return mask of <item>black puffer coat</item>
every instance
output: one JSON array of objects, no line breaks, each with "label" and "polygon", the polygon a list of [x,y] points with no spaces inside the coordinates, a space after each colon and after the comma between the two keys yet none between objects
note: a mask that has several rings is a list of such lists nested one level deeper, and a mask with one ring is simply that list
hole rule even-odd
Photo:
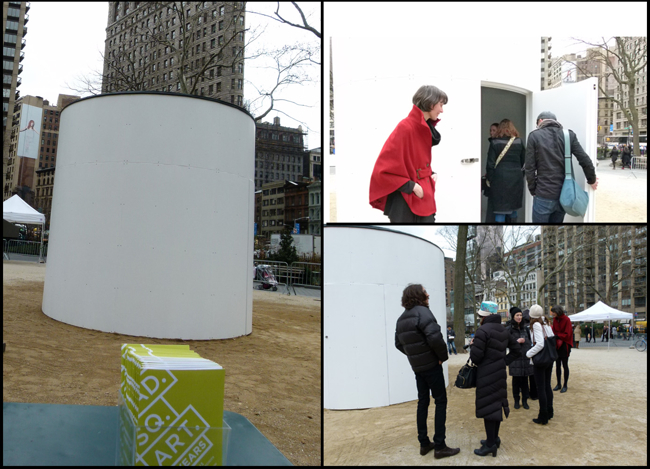
[{"label": "black puffer coat", "polygon": [[439,362],[448,360],[448,350],[440,328],[429,308],[425,306],[416,306],[402,313],[396,324],[395,343],[396,348],[406,355],[414,372],[420,372],[430,370],[439,365]]},{"label": "black puffer coat", "polygon": [[521,323],[518,323],[512,319],[507,324],[506,328],[513,336],[515,340],[522,338],[526,341],[522,344],[519,344],[521,349],[519,358],[513,360],[509,367],[509,376],[532,376],[535,368],[530,363],[530,359],[525,356],[526,352],[532,347],[531,335],[529,327],[523,319]]},{"label": "black puffer coat", "polygon": [[[505,411],[506,419],[509,414],[509,407],[507,397],[507,379],[506,366],[519,356],[521,347],[501,323],[501,318],[497,313],[486,317],[483,324],[477,329],[470,351],[470,359],[478,366],[477,375],[476,400],[476,417],[488,420],[503,421],[502,407]],[[506,348],[510,348],[510,353],[506,356]]]},{"label": "black puffer coat", "polygon": [[509,149],[495,168],[496,161],[510,140],[510,137],[498,137],[492,139],[489,147],[486,168],[487,179],[490,183],[489,197],[492,202],[493,212],[506,212],[521,209],[524,190],[524,174],[522,170],[525,163],[525,148],[521,138],[515,138]]}]

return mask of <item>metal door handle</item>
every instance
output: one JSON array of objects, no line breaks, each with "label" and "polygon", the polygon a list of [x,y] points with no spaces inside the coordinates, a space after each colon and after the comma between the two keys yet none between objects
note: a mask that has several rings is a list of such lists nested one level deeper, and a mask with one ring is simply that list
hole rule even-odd
[{"label": "metal door handle", "polygon": [[469,158],[467,159],[461,159],[461,162],[462,164],[475,163],[479,161],[478,158]]}]

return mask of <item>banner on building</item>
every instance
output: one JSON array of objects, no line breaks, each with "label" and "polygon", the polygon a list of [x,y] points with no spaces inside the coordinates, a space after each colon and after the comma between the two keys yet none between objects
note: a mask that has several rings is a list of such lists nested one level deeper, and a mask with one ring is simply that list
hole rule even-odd
[{"label": "banner on building", "polygon": [[17,155],[18,157],[37,159],[40,141],[39,140],[42,123],[42,108],[26,105],[22,105],[19,137]]}]

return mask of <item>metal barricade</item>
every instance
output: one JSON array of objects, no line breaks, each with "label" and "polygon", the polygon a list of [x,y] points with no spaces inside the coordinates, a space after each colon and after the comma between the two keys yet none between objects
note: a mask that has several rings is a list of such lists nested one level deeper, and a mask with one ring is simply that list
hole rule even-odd
[{"label": "metal barricade", "polygon": [[3,259],[9,260],[9,257],[7,251],[7,240],[3,239]]},{"label": "metal barricade", "polygon": [[322,273],[322,264],[318,263],[300,262],[293,262],[291,265],[291,284],[296,295],[295,286],[321,289]]},{"label": "metal barricade", "polygon": [[[286,289],[287,294],[290,295],[289,285],[292,278],[289,275],[289,268],[286,262],[279,261],[259,260],[254,261],[254,266],[262,265],[266,265],[270,266],[276,281],[277,281],[278,285],[284,285]],[[262,286],[262,281],[261,281],[256,274],[254,281],[259,285]]]},{"label": "metal barricade", "polygon": [[11,254],[31,255],[35,256],[39,256],[41,245],[41,243],[36,241],[14,240],[5,240],[6,244],[4,247],[4,253]]},{"label": "metal barricade", "polygon": [[632,169],[642,169],[647,170],[647,157],[635,156],[633,156],[632,161]]}]

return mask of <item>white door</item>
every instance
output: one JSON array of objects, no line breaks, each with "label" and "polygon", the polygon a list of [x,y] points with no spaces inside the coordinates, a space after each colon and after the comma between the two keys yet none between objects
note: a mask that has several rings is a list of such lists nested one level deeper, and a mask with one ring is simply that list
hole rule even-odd
[{"label": "white door", "polygon": [[[597,165],[597,111],[598,99],[597,78],[590,78],[583,81],[566,85],[555,89],[532,93],[532,105],[529,105],[529,128],[535,129],[537,116],[544,111],[553,112],[564,128],[574,131],[582,147],[591,158],[593,165]],[[565,215],[564,223],[581,222],[595,222],[595,193],[587,183],[583,170],[574,155],[573,160],[574,177],[589,195],[589,205],[584,218]],[[526,222],[532,222],[532,198],[526,190]]]}]

